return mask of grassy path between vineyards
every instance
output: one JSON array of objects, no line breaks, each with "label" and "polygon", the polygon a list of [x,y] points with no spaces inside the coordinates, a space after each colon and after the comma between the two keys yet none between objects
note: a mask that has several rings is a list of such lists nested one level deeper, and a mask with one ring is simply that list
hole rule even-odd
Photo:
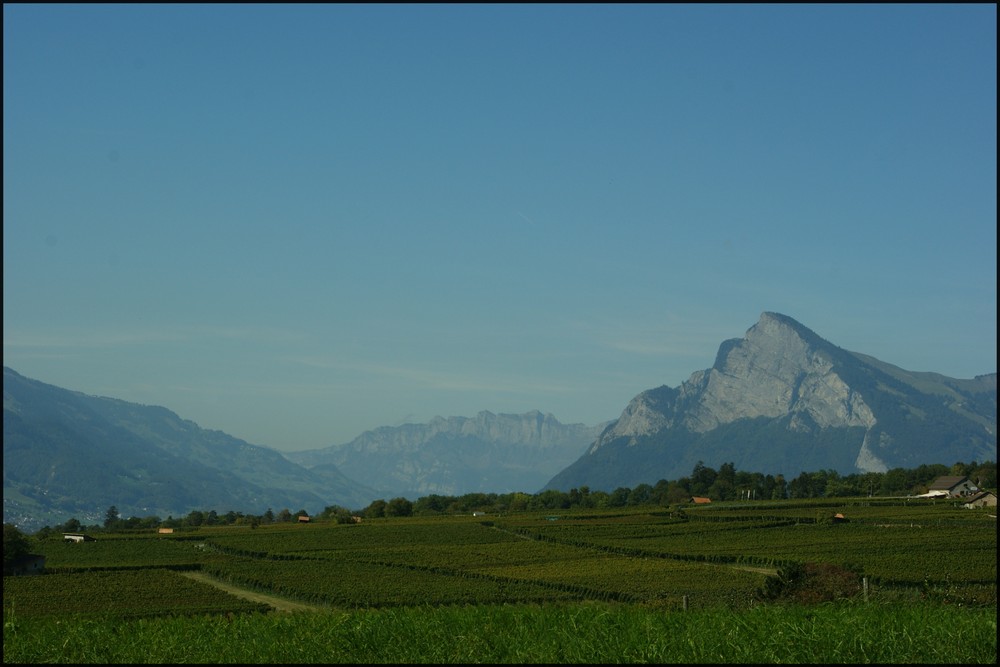
[{"label": "grassy path between vineyards", "polygon": [[288,613],[295,612],[328,610],[326,607],[293,601],[239,587],[216,579],[202,572],[189,571],[179,573],[189,578],[215,587],[225,592],[241,598],[255,602],[262,602],[271,606],[275,611]]}]

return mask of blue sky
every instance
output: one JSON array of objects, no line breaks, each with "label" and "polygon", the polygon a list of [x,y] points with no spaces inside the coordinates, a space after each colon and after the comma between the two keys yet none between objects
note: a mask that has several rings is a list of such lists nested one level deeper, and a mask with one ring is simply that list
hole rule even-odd
[{"label": "blue sky", "polygon": [[636,393],[664,384],[675,386],[712,364],[721,341],[742,337],[765,310],[789,315],[836,345],[910,369],[965,378],[996,371],[996,5],[62,5],[4,4],[3,363],[24,375],[73,390],[167,407],[199,425],[277,449],[298,450],[343,443],[372,428],[480,412],[551,412],[561,421],[594,424],[617,417]]}]

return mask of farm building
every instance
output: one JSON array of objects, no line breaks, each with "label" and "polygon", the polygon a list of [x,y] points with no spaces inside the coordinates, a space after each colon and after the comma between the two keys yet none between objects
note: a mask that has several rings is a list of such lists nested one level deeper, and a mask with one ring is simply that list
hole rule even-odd
[{"label": "farm building", "polygon": [[691,503],[696,504],[707,504],[711,503],[711,499],[707,497],[701,497],[693,496],[690,500]]},{"label": "farm building", "polygon": [[76,533],[64,533],[64,540],[67,542],[72,542],[76,543],[97,541],[95,540],[97,539],[89,535]]},{"label": "farm building", "polygon": [[972,496],[968,497],[963,505],[963,507],[970,509],[984,507],[997,507],[997,497],[993,492],[987,491],[983,491]]},{"label": "farm building", "polygon": [[158,531],[159,534],[170,534],[174,532],[174,528],[159,528]]},{"label": "farm building", "polygon": [[44,555],[32,554],[26,554],[4,566],[4,576],[13,575],[19,575],[40,574],[45,568],[46,557]]},{"label": "farm building", "polygon": [[298,522],[301,523],[307,523],[310,521],[310,517],[306,515],[299,515],[298,518]]},{"label": "farm building", "polygon": [[942,491],[947,494],[947,497],[955,498],[959,498],[971,496],[979,492],[978,487],[965,476],[943,476],[937,478],[928,488],[927,496],[936,495],[943,495]]}]

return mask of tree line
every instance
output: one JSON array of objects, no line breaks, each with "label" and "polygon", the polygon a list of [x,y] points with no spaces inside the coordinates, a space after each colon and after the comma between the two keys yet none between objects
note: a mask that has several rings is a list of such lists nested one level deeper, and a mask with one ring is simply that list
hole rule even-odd
[{"label": "tree line", "polygon": [[338,505],[327,506],[319,514],[311,515],[304,509],[293,512],[286,508],[275,513],[271,508],[259,515],[233,511],[223,513],[195,510],[183,517],[122,517],[115,505],[107,508],[103,525],[84,526],[76,517],[53,527],[46,526],[35,533],[39,538],[58,533],[113,531],[229,525],[256,526],[300,521],[299,517],[349,523],[363,519],[444,514],[465,514],[479,511],[494,514],[508,512],[655,506],[663,507],[687,503],[694,496],[707,497],[715,501],[792,499],[877,496],[884,497],[915,495],[926,492],[929,485],[941,475],[967,476],[982,489],[996,489],[996,462],[976,462],[922,465],[912,469],[896,468],[883,473],[871,472],[842,475],[833,470],[803,472],[795,478],[737,470],[732,463],[724,463],[716,470],[698,461],[690,475],[671,481],[661,479],[655,484],[643,483],[631,488],[621,487],[609,492],[582,486],[567,491],[547,490],[533,494],[523,492],[499,493],[474,492],[456,496],[433,494],[412,501],[402,497],[375,500],[363,509],[352,510]]}]

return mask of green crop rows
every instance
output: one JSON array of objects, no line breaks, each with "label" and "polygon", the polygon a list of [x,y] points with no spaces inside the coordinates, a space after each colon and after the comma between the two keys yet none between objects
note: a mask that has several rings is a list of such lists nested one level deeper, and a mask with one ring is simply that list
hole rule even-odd
[{"label": "green crop rows", "polygon": [[59,616],[63,615],[128,618],[174,614],[195,614],[262,611],[269,608],[265,604],[249,602],[223,592],[212,586],[191,580],[178,573],[166,570],[150,569],[48,574],[44,576],[4,577],[4,615],[33,616]]},{"label": "green crop rows", "polygon": [[[47,562],[47,574],[4,578],[4,608],[22,616],[107,614],[123,616],[256,611],[260,602],[251,603],[183,576],[182,570],[198,570],[220,584],[328,608],[359,608],[597,601],[636,604],[666,609],[727,607],[743,609],[759,602],[759,592],[786,567],[810,563],[836,565],[865,578],[874,597],[892,590],[958,601],[996,602],[996,525],[991,515],[942,504],[879,504],[860,500],[852,503],[768,503],[582,514],[518,514],[481,518],[451,516],[378,519],[352,525],[318,521],[302,524],[203,528],[169,536],[146,533],[100,535],[98,541],[72,544],[55,539],[39,543]],[[837,512],[848,519],[842,523],[828,520]]]}]

